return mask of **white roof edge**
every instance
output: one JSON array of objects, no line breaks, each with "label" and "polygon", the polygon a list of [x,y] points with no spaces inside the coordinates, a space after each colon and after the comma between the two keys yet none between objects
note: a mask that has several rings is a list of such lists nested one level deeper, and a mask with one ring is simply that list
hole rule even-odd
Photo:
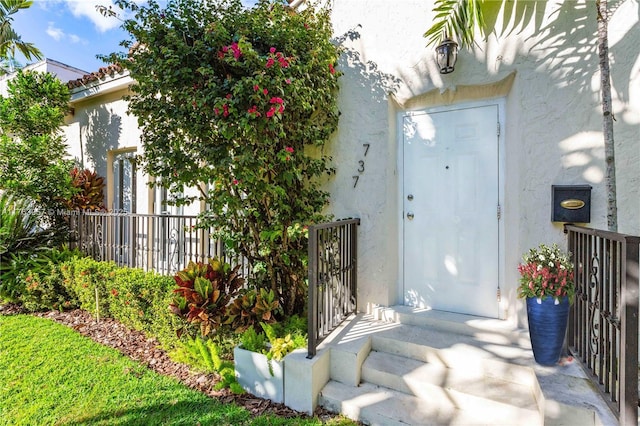
[{"label": "white roof edge", "polygon": [[130,76],[129,71],[125,70],[112,76],[108,75],[105,76],[101,79],[90,82],[84,86],[77,87],[70,89],[71,97],[70,102],[73,103],[78,102],[125,88],[131,85],[134,81]]},{"label": "white roof edge", "polygon": [[[41,60],[27,65],[20,69],[23,71],[29,71],[39,67],[45,64],[49,64],[54,65],[58,67],[79,75],[84,75],[89,74],[89,72],[66,64],[59,61],[47,58]],[[6,74],[0,76],[0,80],[9,80],[13,78],[17,74],[18,70],[14,71],[14,72]]]}]

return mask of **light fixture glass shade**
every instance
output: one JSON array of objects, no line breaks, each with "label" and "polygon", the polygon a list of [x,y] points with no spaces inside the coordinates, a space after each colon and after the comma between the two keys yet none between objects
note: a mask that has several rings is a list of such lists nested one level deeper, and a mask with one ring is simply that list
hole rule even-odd
[{"label": "light fixture glass shade", "polygon": [[455,64],[457,60],[458,50],[458,44],[450,38],[446,37],[444,41],[440,45],[436,47],[436,60],[440,70],[440,74],[447,74],[453,72],[455,68]]}]

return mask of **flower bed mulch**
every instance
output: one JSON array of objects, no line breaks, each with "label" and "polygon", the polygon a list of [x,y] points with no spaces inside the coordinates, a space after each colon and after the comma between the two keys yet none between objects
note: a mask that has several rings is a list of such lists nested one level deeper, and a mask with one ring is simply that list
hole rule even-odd
[{"label": "flower bed mulch", "polygon": [[[271,414],[288,418],[305,418],[309,415],[291,409],[283,404],[276,403],[247,393],[239,395],[234,394],[227,389],[219,390],[213,389],[219,377],[214,374],[205,374],[194,372],[186,365],[172,361],[164,350],[159,348],[159,343],[154,339],[149,339],[142,333],[128,328],[113,319],[102,319],[98,322],[88,312],[81,310],[72,310],[63,312],[53,311],[33,314],[40,317],[47,318],[69,327],[99,343],[113,348],[134,360],[138,361],[157,373],[175,378],[187,386],[219,400],[224,403],[234,403],[245,408],[255,415]],[[0,315],[6,315],[22,313],[22,309],[18,305],[9,304],[0,307]],[[314,414],[324,422],[336,416],[336,415],[318,406]]]}]

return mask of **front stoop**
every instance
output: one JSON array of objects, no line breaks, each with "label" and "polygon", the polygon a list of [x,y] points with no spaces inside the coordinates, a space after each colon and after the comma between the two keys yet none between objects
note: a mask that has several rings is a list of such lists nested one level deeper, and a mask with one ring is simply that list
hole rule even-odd
[{"label": "front stoop", "polygon": [[330,371],[328,381],[319,394],[318,405],[370,425],[579,425],[615,425],[617,421],[575,362],[567,366],[539,367],[534,362],[526,333],[508,326],[505,322],[461,315],[413,310],[405,307],[380,309],[372,315],[358,314],[333,334],[321,348],[322,353],[329,353]]}]

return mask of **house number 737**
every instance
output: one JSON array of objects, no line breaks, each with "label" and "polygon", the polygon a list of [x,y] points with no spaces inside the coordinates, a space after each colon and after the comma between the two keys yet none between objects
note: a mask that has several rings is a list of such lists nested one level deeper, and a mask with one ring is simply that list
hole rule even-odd
[{"label": "house number 737", "polygon": [[[364,160],[360,160],[359,159],[358,164],[357,172],[360,174],[364,173],[365,169],[365,164]],[[364,153],[364,157],[366,157],[369,150],[370,144],[366,143],[362,145],[365,149]],[[354,182],[353,188],[356,188],[357,185],[359,180],[360,175],[355,175],[353,176]]]}]

